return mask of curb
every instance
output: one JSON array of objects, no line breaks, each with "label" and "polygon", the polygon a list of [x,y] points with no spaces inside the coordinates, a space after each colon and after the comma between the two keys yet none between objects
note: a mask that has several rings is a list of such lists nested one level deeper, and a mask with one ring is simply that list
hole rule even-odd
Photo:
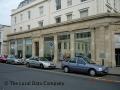
[{"label": "curb", "polygon": [[117,76],[119,76],[120,78],[120,74],[118,74],[108,73],[108,75]]}]

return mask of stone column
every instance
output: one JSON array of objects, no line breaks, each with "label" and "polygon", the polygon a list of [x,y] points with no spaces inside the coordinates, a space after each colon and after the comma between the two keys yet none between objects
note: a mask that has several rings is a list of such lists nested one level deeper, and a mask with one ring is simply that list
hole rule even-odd
[{"label": "stone column", "polygon": [[74,57],[75,55],[75,43],[74,32],[71,32],[70,35],[70,45],[71,57]]},{"label": "stone column", "polygon": [[56,63],[58,62],[58,44],[57,35],[54,35],[54,58],[53,62]]},{"label": "stone column", "polygon": [[[116,27],[112,25],[109,25],[108,29],[105,36],[106,36],[105,40],[106,38],[106,51],[108,52],[107,55],[108,61],[108,65],[111,67],[116,67],[116,63],[115,52],[115,39],[114,35],[115,37],[115,32],[113,31],[117,31]],[[118,31],[119,33],[119,28]]]},{"label": "stone column", "polygon": [[15,55],[19,54],[17,52],[17,40],[15,40]]},{"label": "stone column", "polygon": [[35,43],[33,39],[32,41],[32,57],[36,56],[35,55]]},{"label": "stone column", "polygon": [[25,59],[26,58],[25,55],[25,39],[23,37],[23,58]]},{"label": "stone column", "polygon": [[10,41],[8,41],[8,54],[10,55],[11,54],[10,51],[11,46],[10,45]]},{"label": "stone column", "polygon": [[91,56],[91,60],[96,61],[96,49],[95,36],[95,29],[93,28],[91,28],[91,38],[90,42],[91,42],[90,46]]},{"label": "stone column", "polygon": [[44,57],[44,37],[40,36],[39,41],[39,55],[40,57]]}]

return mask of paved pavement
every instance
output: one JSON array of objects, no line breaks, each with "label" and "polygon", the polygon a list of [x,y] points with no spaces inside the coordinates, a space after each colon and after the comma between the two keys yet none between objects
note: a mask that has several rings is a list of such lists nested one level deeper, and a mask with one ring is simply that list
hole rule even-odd
[{"label": "paved pavement", "polygon": [[109,74],[113,75],[120,76],[120,67],[112,67],[114,68],[109,68]]},{"label": "paved pavement", "polygon": [[[89,90],[119,90],[120,88],[120,82],[114,82],[117,80],[120,80],[120,78],[115,76],[114,77],[116,80],[115,81],[109,79],[112,78],[114,78],[110,76],[102,77],[91,77],[86,75],[70,73],[63,73],[60,69],[50,70],[43,70],[35,68],[28,68],[22,65],[17,65],[1,64],[0,62],[0,90]],[[104,79],[107,78],[110,80],[108,80]]]}]

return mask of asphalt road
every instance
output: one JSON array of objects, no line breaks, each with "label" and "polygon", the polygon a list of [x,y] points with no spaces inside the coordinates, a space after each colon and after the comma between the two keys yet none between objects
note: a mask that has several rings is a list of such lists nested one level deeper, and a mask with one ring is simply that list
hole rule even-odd
[{"label": "asphalt road", "polygon": [[49,70],[42,70],[34,68],[29,68],[15,65],[3,64],[0,63],[0,90],[120,90],[120,83],[112,82],[108,82],[100,80],[99,80],[92,78],[85,78],[89,76],[87,76],[75,75],[60,73],[49,72]]}]

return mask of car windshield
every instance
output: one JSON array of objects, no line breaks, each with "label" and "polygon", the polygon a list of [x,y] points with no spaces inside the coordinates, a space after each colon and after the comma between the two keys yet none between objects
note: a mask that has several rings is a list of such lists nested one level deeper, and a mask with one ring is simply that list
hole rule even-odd
[{"label": "car windshield", "polygon": [[39,57],[39,60],[44,61],[49,61],[49,60],[43,57]]},{"label": "car windshield", "polygon": [[83,57],[83,58],[87,63],[91,64],[95,64],[95,62],[94,62],[87,57]]}]

